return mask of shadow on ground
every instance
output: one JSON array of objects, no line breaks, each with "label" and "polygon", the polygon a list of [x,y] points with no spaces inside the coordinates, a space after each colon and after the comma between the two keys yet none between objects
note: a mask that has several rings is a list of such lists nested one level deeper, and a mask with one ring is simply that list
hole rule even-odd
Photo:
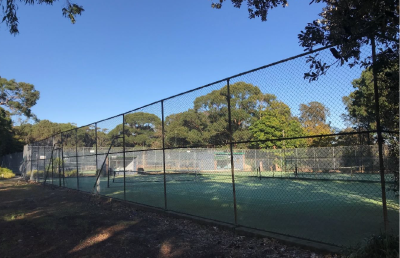
[{"label": "shadow on ground", "polygon": [[28,183],[16,180],[0,180],[0,252],[2,257],[137,257],[266,257],[319,257],[313,252],[296,247],[287,246],[271,239],[250,238],[236,235],[232,232],[220,229],[216,227],[202,225],[183,219],[176,219],[152,212],[139,210],[108,199],[100,198],[65,189]]}]

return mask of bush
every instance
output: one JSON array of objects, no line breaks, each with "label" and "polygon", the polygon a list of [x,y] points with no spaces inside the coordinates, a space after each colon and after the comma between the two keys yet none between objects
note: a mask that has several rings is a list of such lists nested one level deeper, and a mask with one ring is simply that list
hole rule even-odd
[{"label": "bush", "polygon": [[10,178],[15,177],[15,175],[12,171],[12,170],[5,168],[1,168],[0,166],[0,179],[6,179]]},{"label": "bush", "polygon": [[31,178],[31,174],[33,174],[33,178],[36,178],[39,174],[39,176],[43,176],[44,175],[44,171],[40,170],[39,171],[37,170],[32,170],[34,171],[30,171],[26,173],[26,178],[30,179]]},{"label": "bush", "polygon": [[68,170],[70,171],[65,171],[64,173],[65,177],[76,177],[77,175],[77,170]]},{"label": "bush", "polygon": [[399,235],[390,235],[382,234],[380,235],[375,235],[365,240],[365,243],[356,249],[351,251],[347,257],[352,258],[378,258],[382,257],[391,258],[399,258]]}]

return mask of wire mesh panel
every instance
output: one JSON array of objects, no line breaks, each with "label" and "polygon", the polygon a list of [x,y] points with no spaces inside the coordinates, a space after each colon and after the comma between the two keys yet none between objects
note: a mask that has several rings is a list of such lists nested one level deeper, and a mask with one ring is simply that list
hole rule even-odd
[{"label": "wire mesh panel", "polygon": [[62,166],[62,186],[73,189],[79,189],[77,172],[78,174],[78,158],[76,154],[77,142],[77,132],[76,129],[61,133],[63,163],[62,161],[63,168]]},{"label": "wire mesh panel", "polygon": [[[238,214],[238,223],[245,226],[339,245],[355,244],[357,240],[382,231],[383,222],[382,211],[382,197],[379,171],[377,165],[378,149],[373,145],[373,138],[368,139],[369,133],[359,135],[364,139],[351,139],[354,128],[362,130],[351,115],[345,115],[350,103],[346,102],[354,89],[355,80],[362,76],[359,68],[331,67],[328,73],[315,81],[304,80],[305,66],[308,57],[304,56],[231,79],[232,124],[234,145],[261,150],[250,151],[251,159],[245,168],[258,176],[259,180],[244,179],[241,175],[245,173],[235,166],[235,174]],[[327,63],[337,62],[328,49],[317,53]],[[340,133],[344,136],[329,136]]]},{"label": "wire mesh panel", "polygon": [[[228,101],[226,95],[226,82],[222,82],[164,101],[165,143],[169,149],[165,151],[167,209],[234,224],[232,178],[230,162],[227,162],[231,154],[227,145],[230,138],[228,122]],[[204,147],[215,147],[209,150]]]},{"label": "wire mesh panel", "polygon": [[94,161],[96,164],[96,177],[85,178],[87,187],[85,187],[85,191],[89,191],[116,198],[124,199],[124,191],[123,184],[115,185],[110,185],[110,179],[113,175],[112,160],[122,155],[123,133],[120,129],[123,123],[123,117],[122,115],[98,123],[96,124],[97,134],[97,152],[98,154]]},{"label": "wire mesh panel", "polygon": [[124,121],[123,130],[124,128],[125,156],[121,155],[112,160],[115,176],[111,183],[122,186],[125,178],[126,200],[147,205],[163,208],[165,203],[164,196],[163,156],[162,147],[162,117],[161,102],[153,104],[126,114],[124,116]]},{"label": "wire mesh panel", "polygon": [[77,128],[76,133],[76,142],[77,168],[78,173],[77,174],[79,185],[79,190],[89,191],[93,190],[93,183],[91,186],[90,184],[96,177],[96,130],[95,123],[84,127]]}]

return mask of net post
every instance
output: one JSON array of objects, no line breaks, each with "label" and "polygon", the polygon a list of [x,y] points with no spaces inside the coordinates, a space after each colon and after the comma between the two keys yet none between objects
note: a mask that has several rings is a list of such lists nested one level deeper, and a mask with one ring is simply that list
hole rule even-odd
[{"label": "net post", "polygon": [[125,114],[122,115],[123,123],[122,127],[123,129],[122,133],[123,147],[123,173],[124,179],[123,183],[124,193],[124,200],[126,200],[126,163],[125,158],[126,160],[125,147]]},{"label": "net post", "polygon": [[75,136],[76,146],[76,161],[77,177],[77,190],[79,190],[79,170],[78,155],[78,130],[76,127],[75,131],[76,137]]},{"label": "net post", "polygon": [[380,122],[379,94],[377,82],[376,56],[376,50],[375,39],[374,35],[371,39],[372,55],[372,62],[373,62],[372,66],[373,72],[374,94],[376,122],[376,127],[378,139],[378,146],[379,162],[380,178],[382,198],[383,217],[384,227],[386,233],[388,229],[388,219],[387,208],[385,183],[384,172],[385,171],[383,159],[383,146],[382,148],[383,143],[382,130]]},{"label": "net post", "polygon": [[164,111],[164,100],[161,100],[162,126],[162,144],[163,162],[163,172],[164,190],[164,209],[167,210],[168,206],[167,207],[167,202],[166,179],[166,175],[165,156],[165,130]]},{"label": "net post", "polygon": [[227,79],[227,92],[228,112],[228,123],[229,133],[230,139],[229,137],[230,156],[231,168],[232,184],[234,212],[234,223],[236,227],[237,225],[237,214],[236,195],[235,184],[234,167],[234,163],[233,142],[233,138],[232,127],[231,122],[232,124],[231,111],[231,106],[230,99],[231,101],[230,90],[230,79]]}]

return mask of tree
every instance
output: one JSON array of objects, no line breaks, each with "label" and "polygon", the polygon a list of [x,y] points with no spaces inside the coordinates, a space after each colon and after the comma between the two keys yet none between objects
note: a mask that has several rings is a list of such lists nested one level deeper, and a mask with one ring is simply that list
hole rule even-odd
[{"label": "tree", "polygon": [[[38,4],[44,4],[51,5],[58,0],[5,0],[3,3],[3,0],[0,0],[0,5],[2,8],[4,14],[1,18],[1,22],[5,22],[11,34],[15,35],[19,33],[18,26],[19,21],[18,20],[17,13],[18,7],[16,2],[18,1],[22,3],[31,5]],[[76,16],[81,14],[84,10],[82,6],[72,3],[68,0],[66,0],[64,9],[62,7],[62,15],[67,18],[74,24],[76,21]]]},{"label": "tree", "polygon": [[[270,104],[270,102],[276,99],[275,95],[262,93],[260,89],[256,86],[245,82],[238,82],[230,85],[230,97],[233,141],[237,142],[250,140],[252,136],[249,130],[248,131],[249,126],[262,117],[262,111],[266,109]],[[218,90],[215,90],[205,95],[196,98],[194,102],[194,112],[203,113],[207,116],[208,123],[207,132],[209,137],[208,144],[217,145],[229,144],[230,138],[228,120],[228,102],[227,85]]]},{"label": "tree", "polygon": [[307,144],[305,139],[301,138],[297,139],[281,140],[283,138],[293,138],[306,136],[306,132],[301,125],[300,121],[295,117],[291,115],[290,108],[284,103],[276,100],[271,102],[270,106],[266,110],[262,112],[262,118],[251,125],[249,129],[253,136],[253,140],[258,141],[266,141],[264,142],[257,142],[253,143],[252,147],[263,148],[294,148],[305,147]]},{"label": "tree", "polygon": [[[329,109],[319,102],[314,101],[307,104],[300,104],[300,121],[306,132],[308,136],[325,135],[332,134],[333,132],[330,126],[327,122],[327,119],[330,114]],[[317,146],[321,147],[330,145],[332,140],[328,137],[319,137],[317,138],[308,138],[307,140],[308,146]]]},{"label": "tree", "polygon": [[36,102],[39,97],[39,92],[35,90],[33,85],[22,82],[18,83],[14,80],[8,80],[4,78],[0,78],[0,150],[0,156],[9,153],[21,150],[24,142],[15,137],[15,132],[12,127],[12,116],[14,115],[23,116],[36,119],[35,115],[32,114],[31,107],[36,104]]},{"label": "tree", "polygon": [[[352,124],[355,129],[359,129],[367,131],[372,130],[376,130],[376,118],[374,94],[373,75],[371,69],[365,69],[362,73],[360,78],[353,80],[352,85],[355,90],[347,96],[343,97],[343,102],[346,106],[347,114],[343,114],[344,119]],[[392,68],[387,70],[382,73],[378,74],[379,94],[379,99],[381,123],[382,130],[387,131],[398,131],[399,125],[399,85],[398,64],[394,64]]]},{"label": "tree", "polygon": [[13,132],[11,116],[9,112],[1,107],[0,108],[0,157],[4,155],[22,150],[23,146],[23,143],[14,137],[14,132]]},{"label": "tree", "polygon": [[208,129],[209,125],[206,114],[201,112],[197,112],[193,109],[189,109],[188,111],[176,114],[173,114],[165,118],[165,141],[167,147],[190,146],[200,146],[208,143],[209,135],[209,131]]},{"label": "tree", "polygon": [[[161,142],[161,119],[157,116],[153,114],[144,112],[138,112],[125,115],[125,131],[123,131],[123,125],[121,124],[117,125],[114,129],[109,132],[108,135],[111,140],[119,135],[125,134],[125,146],[130,147],[135,147],[150,148],[148,147],[158,148],[162,147]],[[121,146],[122,141],[114,141],[115,146]]]},{"label": "tree", "polygon": [[[328,65],[319,58],[319,52],[308,57],[308,61],[310,64],[310,71],[305,74],[305,78],[311,81],[317,80],[320,75],[324,75],[333,64],[343,65],[346,63],[351,67],[358,65],[365,67],[371,66],[372,60],[371,54],[362,60],[361,53],[362,46],[372,45],[373,41],[378,46],[376,67],[379,72],[383,71],[392,62],[398,62],[399,52],[399,4],[397,0],[383,0],[379,1],[373,0],[313,0],[309,3],[325,3],[326,5],[320,14],[320,19],[315,20],[307,24],[304,31],[301,31],[298,36],[300,44],[306,51],[310,51],[318,47],[323,47],[336,46],[331,48],[332,55],[336,58],[336,62]],[[247,2],[249,14],[249,18],[260,17],[262,21],[266,21],[269,10],[280,5],[284,7],[288,5],[287,0],[231,0],[235,7],[240,8],[243,2]],[[212,7],[219,9],[226,0],[219,0],[219,3],[212,3]]]},{"label": "tree", "polygon": [[[390,151],[389,155],[395,159],[398,164],[399,150],[399,137],[398,133],[399,129],[399,67],[398,63],[394,63],[391,67],[378,74],[379,101],[381,128],[385,132],[385,142]],[[367,69],[362,72],[361,77],[352,82],[353,88],[356,89],[347,96],[343,97],[343,101],[346,106],[347,114],[342,115],[345,120],[352,125],[355,130],[360,131],[371,131],[376,130],[376,118],[373,76],[371,69]],[[362,134],[360,137],[360,143],[372,144],[377,139],[371,139],[370,134]]]},{"label": "tree", "polygon": [[17,83],[14,79],[8,80],[4,78],[0,78],[0,106],[3,106],[10,111],[10,115],[22,115],[28,118],[32,117],[36,118],[34,114],[31,113],[31,107],[35,105],[40,96],[39,91],[35,91],[34,85],[27,83],[21,82]]},{"label": "tree", "polygon": [[76,128],[76,126],[70,123],[55,123],[48,120],[42,120],[34,124],[27,123],[23,123],[18,126],[14,126],[13,129],[16,138],[25,144],[30,144],[35,142],[41,140],[45,139],[61,132]]}]

